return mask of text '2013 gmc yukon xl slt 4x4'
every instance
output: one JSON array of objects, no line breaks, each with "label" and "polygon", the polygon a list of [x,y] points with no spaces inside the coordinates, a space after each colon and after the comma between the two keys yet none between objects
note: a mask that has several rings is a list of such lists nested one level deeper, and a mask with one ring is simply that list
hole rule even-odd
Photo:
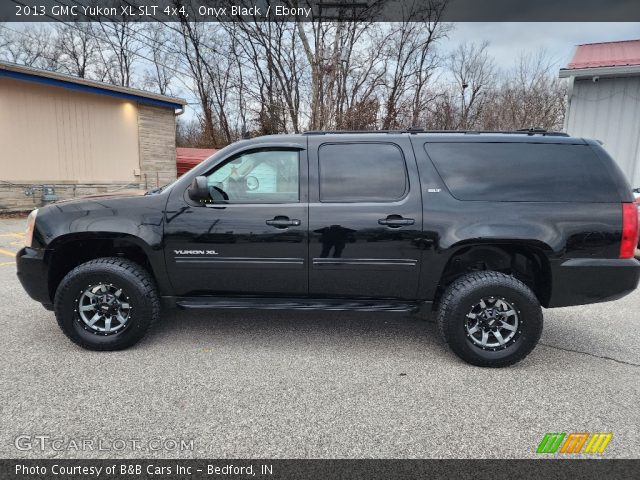
[{"label": "text '2013 gmc yukon xl slt 4x4'", "polygon": [[138,196],[110,195],[63,201],[34,211],[28,220],[27,245],[17,255],[18,275],[29,296],[54,310],[61,329],[74,343],[93,350],[125,349],[138,341],[158,318],[161,305],[190,309],[214,308],[311,309],[373,311],[411,311],[425,304],[437,312],[438,329],[455,354],[474,365],[493,367],[509,366],[525,357],[537,344],[543,325],[542,309],[618,299],[634,290],[639,282],[640,264],[633,258],[638,239],[638,215],[630,187],[619,169],[598,142],[554,133],[419,132],[412,130],[401,132],[309,132],[305,134],[268,136],[237,142],[223,149],[168,186]]}]

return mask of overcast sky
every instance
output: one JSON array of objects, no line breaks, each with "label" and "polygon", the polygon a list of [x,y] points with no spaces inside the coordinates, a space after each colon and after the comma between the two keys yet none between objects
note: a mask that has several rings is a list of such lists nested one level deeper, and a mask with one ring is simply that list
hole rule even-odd
[{"label": "overcast sky", "polygon": [[479,23],[463,23],[459,22],[454,24],[454,29],[449,36],[449,40],[441,43],[443,51],[454,48],[465,41],[481,41],[486,40],[490,42],[490,54],[495,57],[496,65],[501,68],[509,68],[514,64],[515,60],[521,52],[535,52],[542,47],[546,49],[558,68],[564,67],[571,59],[575,46],[579,44],[621,40],[640,39],[640,23]]}]

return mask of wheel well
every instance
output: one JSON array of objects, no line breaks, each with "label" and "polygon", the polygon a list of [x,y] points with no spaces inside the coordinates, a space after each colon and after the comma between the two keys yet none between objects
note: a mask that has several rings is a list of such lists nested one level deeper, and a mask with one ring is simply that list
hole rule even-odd
[{"label": "wheel well", "polygon": [[148,258],[143,249],[134,243],[123,239],[94,239],[74,240],[60,245],[55,248],[49,267],[49,276],[48,281],[50,297],[53,301],[58,286],[65,275],[77,266],[90,260],[103,257],[119,257],[126,258],[142,266],[153,276],[153,272]]},{"label": "wheel well", "polygon": [[461,248],[449,260],[442,274],[436,294],[436,304],[448,285],[465,274],[477,271],[496,271],[511,275],[521,281],[531,289],[544,307],[549,303],[551,287],[550,283],[551,277],[549,263],[545,255],[538,249],[534,247],[524,246],[496,245],[476,245]]}]

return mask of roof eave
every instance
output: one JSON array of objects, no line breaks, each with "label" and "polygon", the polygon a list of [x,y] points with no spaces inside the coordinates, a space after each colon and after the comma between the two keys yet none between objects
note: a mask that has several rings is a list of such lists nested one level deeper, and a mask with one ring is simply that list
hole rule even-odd
[{"label": "roof eave", "polygon": [[0,75],[16,79],[37,82],[86,92],[119,97],[166,108],[183,109],[187,103],[184,99],[148,92],[128,87],[123,87],[85,79],[55,72],[51,72],[43,70],[25,66],[0,62]]},{"label": "roof eave", "polygon": [[640,75],[640,65],[626,65],[622,66],[595,67],[583,68],[574,68],[576,69],[564,68],[559,70],[559,78],[590,78],[598,76],[599,77],[620,77]]}]

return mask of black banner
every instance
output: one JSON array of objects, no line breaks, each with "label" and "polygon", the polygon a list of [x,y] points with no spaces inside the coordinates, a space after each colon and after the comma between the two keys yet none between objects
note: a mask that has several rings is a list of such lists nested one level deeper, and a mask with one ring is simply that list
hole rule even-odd
[{"label": "black banner", "polygon": [[140,22],[149,21],[178,22],[184,20],[209,22],[226,21],[324,21],[357,19],[363,21],[430,21],[437,17],[440,21],[489,22],[533,22],[640,21],[640,3],[636,0],[547,0],[525,1],[503,0],[98,0],[3,0],[0,4],[0,22],[52,22],[133,21]]},{"label": "black banner", "polygon": [[275,480],[286,479],[324,480],[337,479],[364,479],[371,480],[410,479],[490,479],[494,480],[530,478],[554,479],[558,478],[603,479],[637,479],[640,471],[640,460],[577,459],[573,460],[544,459],[536,460],[230,460],[48,460],[0,460],[0,479],[11,479],[49,480],[58,478],[68,480],[105,479],[195,479],[243,479],[254,478]]}]

